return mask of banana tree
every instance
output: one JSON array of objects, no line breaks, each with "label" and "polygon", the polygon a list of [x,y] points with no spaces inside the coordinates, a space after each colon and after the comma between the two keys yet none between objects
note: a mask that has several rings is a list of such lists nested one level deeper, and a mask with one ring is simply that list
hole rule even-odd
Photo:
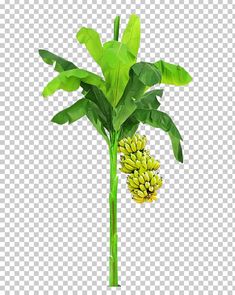
[{"label": "banana tree", "polygon": [[76,37],[80,44],[84,44],[89,53],[102,70],[102,76],[80,68],[73,63],[46,50],[39,50],[39,54],[45,63],[54,66],[54,70],[59,73],[54,79],[47,84],[42,93],[45,98],[61,89],[68,92],[75,91],[81,87],[83,97],[54,116],[51,121],[58,124],[70,124],[86,116],[108,145],[110,158],[110,193],[109,197],[110,213],[110,245],[109,268],[109,285],[118,287],[118,264],[117,245],[118,241],[117,228],[117,189],[118,185],[117,164],[118,143],[135,135],[140,123],[164,130],[169,136],[175,158],[178,162],[183,162],[183,157],[181,145],[182,137],[169,115],[159,110],[160,103],[157,98],[162,96],[163,89],[149,89],[156,85],[163,84],[180,86],[188,84],[192,79],[188,72],[180,66],[163,61],[151,62],[137,61],[137,56],[140,43],[140,21],[138,16],[132,14],[119,42],[119,32],[120,16],[116,17],[114,21],[114,39],[102,44],[99,34],[94,29],[82,27],[78,32]]}]

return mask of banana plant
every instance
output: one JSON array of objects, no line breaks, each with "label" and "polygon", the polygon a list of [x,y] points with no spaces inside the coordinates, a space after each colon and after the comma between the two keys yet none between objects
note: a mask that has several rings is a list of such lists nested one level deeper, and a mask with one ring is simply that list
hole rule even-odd
[{"label": "banana plant", "polygon": [[[117,163],[118,143],[123,139],[134,136],[140,124],[146,124],[163,130],[168,134],[176,161],[183,162],[183,157],[181,144],[182,138],[178,129],[169,115],[159,110],[160,103],[157,98],[162,96],[163,90],[159,88],[160,84],[181,86],[186,85],[192,80],[191,76],[183,67],[160,60],[155,62],[136,61],[140,43],[140,18],[133,13],[130,18],[120,40],[119,39],[120,16],[115,17],[113,40],[102,43],[99,35],[94,29],[82,27],[75,36],[80,44],[84,44],[89,53],[102,70],[102,76],[80,68],[73,63],[46,50],[39,50],[39,54],[45,63],[53,66],[58,75],[47,84],[42,93],[43,97],[51,96],[60,89],[69,92],[82,88],[82,97],[73,104],[56,114],[51,121],[57,124],[71,124],[83,117],[86,116],[106,142],[108,146],[110,158],[110,193],[109,197],[110,213],[110,245],[109,268],[109,286],[118,287],[118,262],[117,247],[118,243],[117,226],[117,190],[118,186]],[[158,88],[153,89],[156,84]]]}]

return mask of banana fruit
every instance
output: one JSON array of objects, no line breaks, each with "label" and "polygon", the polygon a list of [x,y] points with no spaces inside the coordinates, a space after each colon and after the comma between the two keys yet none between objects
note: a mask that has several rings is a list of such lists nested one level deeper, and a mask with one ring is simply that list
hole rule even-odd
[{"label": "banana fruit", "polygon": [[142,136],[139,134],[135,134],[132,138],[128,137],[123,139],[119,141],[118,151],[123,154],[120,159],[120,165],[121,163],[120,171],[121,171],[129,175],[127,179],[127,184],[130,191],[132,195],[132,199],[137,203],[152,202],[153,200],[157,200],[157,196],[156,192],[162,185],[162,179],[155,171],[159,169],[160,165],[159,161],[155,160],[155,158],[151,156],[149,150],[146,150],[145,148],[147,141],[146,136]]}]

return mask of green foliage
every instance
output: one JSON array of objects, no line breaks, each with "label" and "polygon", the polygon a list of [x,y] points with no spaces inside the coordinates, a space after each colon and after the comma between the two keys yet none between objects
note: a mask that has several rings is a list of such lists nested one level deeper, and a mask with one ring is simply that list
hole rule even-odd
[{"label": "green foliage", "polygon": [[52,95],[58,90],[62,89],[67,91],[70,92],[78,89],[80,85],[81,81],[82,81],[89,84],[99,86],[97,87],[103,88],[104,86],[104,82],[100,77],[95,74],[92,73],[85,70],[83,70],[76,68],[78,69],[74,69],[62,72],[50,82],[47,84],[43,91],[43,96],[46,97]]},{"label": "green foliage", "polygon": [[114,21],[114,40],[117,41],[118,41],[119,35],[120,20],[120,16],[116,16],[115,20]]},{"label": "green foliage", "polygon": [[86,115],[87,112],[88,100],[84,98],[82,98],[75,103],[69,107],[56,114],[52,119],[51,121],[53,122],[61,125],[67,123],[71,124],[72,123],[78,120],[82,117]]},{"label": "green foliage", "polygon": [[174,154],[175,157],[178,161],[183,162],[183,158],[181,145],[180,142],[182,138],[177,128],[170,117],[167,114],[157,110],[153,110],[137,109],[134,113],[134,117],[140,122],[144,123],[156,128],[159,128],[167,132],[170,137]]},{"label": "green foliage", "polygon": [[154,85],[160,83],[161,79],[161,74],[160,72],[153,64],[145,62],[139,62],[141,63],[136,63],[132,68],[132,69],[134,73],[138,78],[145,86],[149,86],[149,87]]},{"label": "green foliage", "polygon": [[60,74],[45,86],[42,96],[46,97],[52,95],[58,90],[62,89],[68,92],[75,91],[81,86],[83,90],[82,93],[84,97],[71,106],[54,116],[52,122],[59,124],[72,123],[84,116],[86,116],[97,130],[110,145],[111,143],[110,139],[114,131],[119,133],[119,139],[124,137],[133,136],[137,130],[140,123],[148,124],[154,127],[160,128],[169,134],[171,140],[175,158],[179,161],[183,161],[182,149],[180,143],[182,139],[178,130],[170,117],[166,114],[158,110],[160,103],[157,98],[162,96],[163,89],[148,89],[159,83],[179,86],[188,84],[192,79],[189,73],[183,68],[178,65],[167,63],[162,60],[152,63],[141,61],[137,63],[137,56],[140,44],[140,22],[139,17],[133,14],[130,18],[122,36],[121,41],[118,42],[120,17],[116,17],[114,23],[114,40],[109,41],[102,44],[100,36],[94,29],[82,27],[77,34],[77,39],[79,43],[85,45],[89,53],[100,67],[102,71],[103,77],[85,70],[79,68],[71,62],[46,50],[39,50],[39,53],[45,63],[50,65],[54,65],[54,70]]},{"label": "green foliage", "polygon": [[101,90],[97,87],[93,85],[87,84],[83,82],[81,84],[85,93],[84,94],[86,98],[96,104],[97,107],[99,112],[99,115],[103,122],[105,128],[109,131],[113,130],[112,129],[112,108],[107,99]]},{"label": "green foliage", "polygon": [[140,62],[135,64],[130,68],[129,75],[129,80],[126,87],[122,97],[121,101],[128,99],[132,97],[136,99],[138,99],[143,96],[145,92],[149,87],[154,85],[160,83],[161,79],[161,75],[158,69],[152,64],[144,62]]},{"label": "green foliage", "polygon": [[77,34],[77,39],[80,44],[85,44],[86,47],[88,51],[95,61],[101,66],[101,61],[103,54],[103,48],[100,39],[99,35],[95,30],[88,28],[83,28],[85,27],[81,28]]},{"label": "green foliage", "polygon": [[121,139],[125,137],[132,137],[138,129],[139,125],[139,122],[132,114],[122,125],[120,136],[120,140]]},{"label": "green foliage", "polygon": [[163,61],[164,60],[161,60],[157,62],[156,61],[155,66],[160,70],[162,77],[161,83],[166,84],[172,85],[181,86],[189,84],[192,80],[192,78],[188,72],[185,69],[178,65],[171,64]]},{"label": "green foliage", "polygon": [[162,97],[163,91],[163,89],[157,89],[145,93],[136,103],[138,109],[146,109],[151,110],[158,109],[159,105],[160,107],[160,103],[157,99],[156,96]]},{"label": "green foliage", "polygon": [[118,131],[123,123],[124,123],[135,110],[137,106],[136,107],[135,100],[131,97],[129,97],[121,102],[115,109],[113,116],[113,125],[115,130]]},{"label": "green foliage", "polygon": [[60,125],[68,123],[70,124],[78,120],[82,117],[86,115],[96,129],[103,137],[106,141],[108,144],[109,140],[104,127],[106,123],[102,114],[100,110],[96,104],[92,101],[86,98],[82,98],[69,107],[61,111],[54,116],[51,121]]},{"label": "green foliage", "polygon": [[58,72],[61,72],[77,68],[73,63],[66,60],[46,50],[39,50],[39,54],[45,63],[49,64],[50,65],[54,65],[54,70]]},{"label": "green foliage", "polygon": [[129,51],[137,58],[137,56],[140,44],[140,20],[138,16],[134,14],[132,14],[130,18],[126,28],[124,31],[121,42],[126,45]]},{"label": "green foliage", "polygon": [[113,107],[117,105],[123,93],[129,78],[129,71],[130,67],[134,64],[135,58],[128,50],[125,44],[123,44],[117,41],[109,41],[104,44],[103,48],[104,48],[102,60],[102,64],[101,66],[103,74],[105,78],[106,88],[106,92],[107,98]]}]

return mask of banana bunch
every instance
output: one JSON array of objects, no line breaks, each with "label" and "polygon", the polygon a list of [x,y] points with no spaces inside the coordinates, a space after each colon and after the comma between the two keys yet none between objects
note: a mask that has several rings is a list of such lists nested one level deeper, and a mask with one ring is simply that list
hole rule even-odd
[{"label": "banana bunch", "polygon": [[118,151],[126,155],[128,155],[131,153],[135,153],[135,152],[144,150],[145,146],[146,146],[147,140],[146,136],[141,136],[140,134],[136,134],[131,138],[129,137],[121,139],[119,143]]},{"label": "banana bunch", "polygon": [[152,157],[150,156],[149,151],[137,151],[136,153],[124,154],[124,156],[121,156],[121,162],[120,160],[121,166],[122,166],[120,170],[125,173],[129,174],[133,172],[134,170],[138,170],[142,172],[149,170],[156,170],[160,167],[160,163]]},{"label": "banana bunch", "polygon": [[123,153],[120,160],[121,166],[120,171],[129,174],[127,181],[128,187],[133,196],[132,199],[136,201],[137,203],[150,202],[157,199],[156,192],[162,185],[162,178],[154,172],[159,169],[160,165],[159,161],[155,160],[150,154],[149,150],[145,150],[147,140],[146,136],[142,136],[137,134],[130,138],[130,137],[122,139],[119,143],[118,150],[119,152]]},{"label": "banana bunch", "polygon": [[157,195],[156,193],[158,189],[162,186],[162,179],[158,174],[154,174],[154,172],[152,171],[138,172],[136,169],[134,172],[129,175],[127,181],[128,187],[133,196],[132,198],[138,203],[148,202],[152,202],[152,201],[157,199]]}]

